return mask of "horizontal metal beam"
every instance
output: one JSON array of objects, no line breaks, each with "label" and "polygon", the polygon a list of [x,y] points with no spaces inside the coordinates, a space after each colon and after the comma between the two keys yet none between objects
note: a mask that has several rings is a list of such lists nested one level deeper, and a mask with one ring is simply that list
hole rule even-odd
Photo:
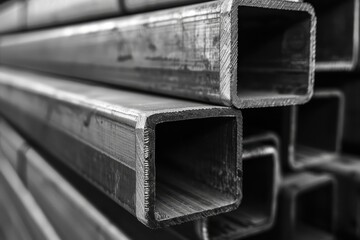
[{"label": "horizontal metal beam", "polygon": [[10,32],[13,31],[17,31],[25,29],[26,20],[25,13],[25,8],[24,3],[23,1],[19,1],[13,0],[14,1],[9,1],[1,4],[0,7],[0,33]]},{"label": "horizontal metal beam", "polygon": [[339,236],[344,237],[355,239],[360,239],[360,216],[359,212],[360,206],[360,195],[359,191],[360,179],[360,159],[358,158],[346,156],[339,156],[336,161],[331,162],[313,167],[312,170],[318,171],[329,174],[333,175],[336,179],[338,183],[339,192],[338,197],[338,212],[337,229]]},{"label": "horizontal metal beam", "polygon": [[26,7],[26,23],[28,29],[46,26],[89,20],[108,16],[112,16],[122,14],[123,10],[120,4],[122,0],[75,0],[65,1],[67,0],[59,1],[37,0],[29,0],[23,3]]},{"label": "horizontal metal beam", "polygon": [[310,4],[284,1],[241,0],[215,1],[143,14],[48,30],[5,36],[0,39],[0,63],[30,68],[47,72],[99,81],[126,87],[241,108],[291,105],[307,102],[312,94],[315,63],[315,33],[316,17]]},{"label": "horizontal metal beam", "polygon": [[317,46],[316,53],[316,71],[350,71],[359,68],[359,57],[360,17],[360,5],[359,0],[304,0],[314,6],[317,17],[317,37],[316,42]]},{"label": "horizontal metal beam", "polygon": [[283,108],[263,109],[250,109],[242,111],[248,124],[243,127],[246,129],[259,129],[273,132],[279,136],[281,144],[281,155],[283,170],[286,171],[293,169],[298,170],[313,165],[332,160],[340,151],[344,125],[345,100],[343,95],[340,91],[334,90],[320,90],[315,92],[313,97],[307,104]]},{"label": "horizontal metal beam", "polygon": [[[121,212],[116,211],[122,220],[121,221],[113,222],[93,205],[90,199],[85,196],[72,185],[70,181],[53,167],[31,146],[24,140],[20,134],[4,121],[1,121],[0,134],[0,148],[8,158],[7,158],[15,168],[30,192],[59,235],[63,239],[100,239],[114,240],[122,239],[124,240],[149,238],[154,239],[185,239],[179,237],[174,233],[168,231],[160,230],[155,231],[149,229],[138,222],[128,213],[124,210]],[[98,197],[98,194],[93,197]]]},{"label": "horizontal metal beam", "polygon": [[67,1],[29,0],[25,1],[21,0],[15,0],[4,3],[0,3],[0,33],[7,33],[24,29],[31,30],[39,28],[50,27],[73,23],[99,19],[107,17],[112,17],[160,9],[169,8],[177,6],[181,6],[210,1],[211,0],[149,0],[145,1],[141,0],[73,0]]},{"label": "horizontal metal beam", "polygon": [[126,11],[132,13],[141,11],[142,12],[161,9],[174,7],[177,6],[188,5],[203,2],[209,2],[212,0],[122,0],[123,2],[123,6],[125,7]]},{"label": "horizontal metal beam", "polygon": [[2,155],[0,157],[0,208],[1,212],[0,217],[0,235],[1,239],[37,240],[61,240],[38,205],[22,183],[16,173]]},{"label": "horizontal metal beam", "polygon": [[53,156],[71,167],[126,209],[149,227],[159,227],[176,224],[233,210],[239,205],[241,197],[241,137],[242,125],[240,112],[226,107],[214,106],[157,96],[106,88],[100,86],[72,82],[60,78],[0,68],[0,112],[27,136]]}]

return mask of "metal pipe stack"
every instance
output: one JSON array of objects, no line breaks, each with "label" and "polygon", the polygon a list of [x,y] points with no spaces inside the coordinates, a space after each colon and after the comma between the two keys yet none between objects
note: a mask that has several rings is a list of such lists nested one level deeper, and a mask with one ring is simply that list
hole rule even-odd
[{"label": "metal pipe stack", "polygon": [[0,0],[0,211],[0,239],[121,239],[236,240],[240,239],[311,240],[360,239],[360,234],[360,75],[356,72],[359,68],[360,0],[214,0],[77,0],[65,1],[37,0]]}]

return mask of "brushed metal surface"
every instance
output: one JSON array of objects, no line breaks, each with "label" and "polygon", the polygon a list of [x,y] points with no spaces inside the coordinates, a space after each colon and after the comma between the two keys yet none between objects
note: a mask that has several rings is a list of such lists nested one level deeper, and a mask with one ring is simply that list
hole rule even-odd
[{"label": "brushed metal surface", "polygon": [[99,81],[126,87],[241,108],[292,105],[308,101],[312,94],[315,64],[315,36],[316,18],[311,5],[305,3],[269,0],[228,0],[209,2],[84,24],[15,35],[6,36],[0,39],[0,63],[30,68],[47,72]]},{"label": "brushed metal surface", "polygon": [[[16,172],[12,169],[11,165],[7,162],[1,154],[0,165],[0,204],[1,208],[5,208],[7,210],[1,212],[2,218],[10,220],[7,222],[9,229],[4,229],[4,237],[11,239],[44,240],[61,240],[51,225],[30,193],[26,189],[19,178]],[[11,231],[12,227],[15,231]]]},{"label": "brushed metal surface", "polygon": [[[10,121],[36,143],[57,158],[71,167],[134,215],[147,226],[156,227],[171,225],[229,211],[235,209],[240,202],[241,196],[240,182],[241,174],[241,112],[234,109],[121,90],[116,90],[94,85],[73,82],[59,78],[16,70],[1,68],[0,75],[0,110],[4,117]],[[180,202],[187,204],[193,208],[180,208]]]},{"label": "brushed metal surface", "polygon": [[89,239],[117,240],[142,239],[146,238],[151,239],[185,239],[168,231],[162,230],[153,231],[144,226],[128,213],[124,210],[120,211],[118,206],[112,209],[117,214],[121,220],[115,222],[110,219],[93,204],[93,198],[99,198],[99,192],[90,198],[82,194],[71,182],[72,179],[61,174],[57,169],[50,165],[44,157],[35,149],[26,142],[20,134],[3,120],[1,120],[0,129],[0,135],[1,141],[13,147],[10,149],[3,149],[3,144],[1,145],[1,149],[12,164],[16,162],[15,168],[30,192],[59,235],[63,239]]},{"label": "brushed metal surface", "polygon": [[26,28],[29,29],[47,26],[51,26],[61,24],[70,23],[78,21],[82,21],[105,17],[108,16],[120,15],[123,11],[120,4],[121,1],[117,0],[63,0],[59,1],[43,0],[29,0],[24,3],[26,7]]}]

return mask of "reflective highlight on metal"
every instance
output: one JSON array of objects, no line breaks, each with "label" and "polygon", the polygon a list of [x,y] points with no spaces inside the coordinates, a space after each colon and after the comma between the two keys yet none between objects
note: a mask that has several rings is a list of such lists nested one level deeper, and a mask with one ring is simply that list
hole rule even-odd
[{"label": "reflective highlight on metal", "polygon": [[307,104],[283,108],[261,109],[250,109],[242,111],[246,120],[244,126],[245,131],[244,135],[252,129],[258,129],[272,132],[280,137],[282,165],[284,171],[304,169],[309,166],[332,160],[340,151],[344,125],[344,114],[345,100],[343,95],[340,91],[334,90],[323,90],[315,92],[313,97]]},{"label": "reflective highlight on metal", "polygon": [[230,211],[239,205],[241,198],[241,143],[242,121],[240,112],[226,107],[214,106],[140,93],[106,88],[99,86],[72,82],[64,79],[17,70],[0,68],[0,112],[28,137],[60,161],[66,164],[110,197],[149,227],[159,227],[177,224]]},{"label": "reflective highlight on metal", "polygon": [[8,65],[19,66],[67,76],[76,77],[152,92],[240,108],[278,106],[282,106],[303,103],[309,100],[313,91],[315,60],[315,44],[316,18],[311,5],[304,3],[271,0],[226,0],[215,1],[107,20],[28,33],[5,36],[0,39],[0,63]]},{"label": "reflective highlight on metal", "polygon": [[26,189],[11,166],[1,154],[0,159],[0,209],[1,211],[0,218],[1,227],[0,231],[3,236],[0,235],[1,239],[9,239],[7,238],[22,240],[60,240],[60,238],[55,231],[31,195]]},{"label": "reflective highlight on metal", "polygon": [[[59,172],[55,168],[48,164],[44,158],[32,147],[11,127],[1,119],[0,133],[1,149],[12,164],[16,163],[14,166],[26,186],[40,206],[59,235],[63,239],[98,239],[115,240],[143,239],[147,238],[154,239],[184,239],[169,231],[153,231],[147,228],[137,221],[127,212],[113,209],[120,217],[121,221],[112,222],[106,215],[97,209],[91,202],[93,198],[87,198],[78,190]],[[102,193],[98,193],[97,197]]]}]

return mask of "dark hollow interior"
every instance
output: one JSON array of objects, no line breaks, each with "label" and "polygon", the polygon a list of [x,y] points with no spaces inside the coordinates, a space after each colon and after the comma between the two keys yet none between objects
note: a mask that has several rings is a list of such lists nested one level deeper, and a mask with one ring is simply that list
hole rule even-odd
[{"label": "dark hollow interior", "polygon": [[354,26],[354,18],[355,0],[306,0],[315,8],[317,19],[317,28],[316,57],[318,61],[326,62],[333,61],[351,61],[353,56]]},{"label": "dark hollow interior", "polygon": [[334,212],[333,206],[334,202],[334,191],[332,183],[328,183],[304,192],[299,195],[297,199],[296,219],[296,223],[298,234],[301,235],[318,236],[325,235],[331,235],[333,232],[333,216]]},{"label": "dark hollow interior", "polygon": [[319,97],[317,98],[313,98],[309,104],[302,105],[298,107],[297,116],[297,126],[295,143],[296,151],[317,152],[315,151],[323,152],[334,153],[337,149],[339,116],[340,112],[340,99],[337,97]]},{"label": "dark hollow interior", "polygon": [[238,174],[236,170],[237,154],[237,128],[236,119],[231,117],[213,117],[215,118],[197,119],[167,122],[156,125],[155,136],[156,140],[155,147],[156,184],[155,201],[155,215],[158,221],[167,220],[185,215],[189,215],[230,205],[236,201],[237,183]]},{"label": "dark hollow interior", "polygon": [[244,195],[242,203],[236,212],[241,213],[245,213],[244,215],[250,216],[252,219],[250,222],[255,225],[267,223],[272,213],[272,206],[274,202],[274,159],[272,155],[268,155],[264,156],[260,156],[255,158],[243,160],[243,191]]},{"label": "dark hollow interior", "polygon": [[253,98],[266,96],[271,98],[293,96],[302,96],[307,94],[307,90],[309,78],[310,35],[311,23],[311,16],[307,12],[243,6],[238,6],[238,27],[239,31],[238,40],[238,76],[237,89],[239,97],[246,98]]},{"label": "dark hollow interior", "polygon": [[242,202],[238,209],[234,211],[218,216],[211,218],[209,222],[209,232],[212,237],[216,239],[235,239],[245,235],[250,231],[254,231],[253,228],[262,227],[270,223],[273,212],[272,209],[275,199],[274,184],[274,159],[272,155],[265,155],[247,159],[243,159],[243,197]]}]

